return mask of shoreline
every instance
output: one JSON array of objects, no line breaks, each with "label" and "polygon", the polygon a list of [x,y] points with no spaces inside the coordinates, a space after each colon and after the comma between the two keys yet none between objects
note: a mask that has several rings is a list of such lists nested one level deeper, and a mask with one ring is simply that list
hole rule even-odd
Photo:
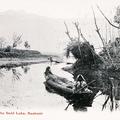
[{"label": "shoreline", "polygon": [[38,64],[42,63],[49,62],[47,58],[35,58],[21,59],[11,58],[13,59],[9,58],[3,58],[5,59],[0,59],[0,69],[3,68],[12,68],[21,66],[25,66],[34,64]]}]

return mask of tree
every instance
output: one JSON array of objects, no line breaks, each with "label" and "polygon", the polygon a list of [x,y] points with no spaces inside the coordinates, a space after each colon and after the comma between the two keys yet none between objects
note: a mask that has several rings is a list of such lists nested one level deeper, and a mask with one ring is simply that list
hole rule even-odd
[{"label": "tree", "polygon": [[21,35],[13,34],[13,43],[12,47],[15,48],[22,43],[22,38],[21,40],[22,36],[22,33]]},{"label": "tree", "polygon": [[5,52],[11,52],[12,47],[8,45],[5,50]]},{"label": "tree", "polygon": [[115,28],[120,29],[120,26],[117,26],[112,23],[105,15],[101,9],[100,10],[99,6],[97,6],[98,9],[103,16],[110,25]]},{"label": "tree", "polygon": [[24,46],[25,48],[29,49],[30,47],[29,43],[27,42],[29,41],[25,41]]}]

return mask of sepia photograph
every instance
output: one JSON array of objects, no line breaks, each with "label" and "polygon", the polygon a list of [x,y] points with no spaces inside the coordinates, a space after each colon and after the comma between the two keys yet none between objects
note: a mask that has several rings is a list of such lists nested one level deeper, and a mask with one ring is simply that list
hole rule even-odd
[{"label": "sepia photograph", "polygon": [[0,119],[3,120],[58,120],[65,119],[74,120],[91,120],[101,119],[106,120],[119,119],[118,114],[120,110],[120,0],[4,0],[0,0]]}]

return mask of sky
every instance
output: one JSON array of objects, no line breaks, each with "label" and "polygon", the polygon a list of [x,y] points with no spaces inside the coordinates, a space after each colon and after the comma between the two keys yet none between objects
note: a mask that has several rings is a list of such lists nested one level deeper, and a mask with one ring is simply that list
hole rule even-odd
[{"label": "sky", "polygon": [[37,14],[41,16],[45,16],[55,18],[75,18],[79,16],[81,17],[86,15],[90,16],[91,15],[90,12],[91,6],[94,7],[95,7],[96,4],[99,5],[104,12],[110,14],[110,13],[116,6],[120,4],[119,1],[120,0],[0,0],[0,11],[13,10],[21,10],[25,11],[29,13],[33,13]]},{"label": "sky", "polygon": [[[92,24],[92,27],[94,26],[93,19],[93,15],[91,7],[95,10],[97,20],[99,17],[100,19],[103,18],[103,17],[97,9],[96,6],[97,4],[105,14],[106,16],[112,20],[114,19],[109,17],[114,16],[117,6],[120,5],[120,0],[0,0],[0,12],[9,11],[11,10],[24,12],[27,13],[32,13],[36,14],[40,16],[43,16],[55,19],[61,19],[66,21],[67,20],[72,22],[73,20],[71,19],[84,20],[81,24],[84,23],[81,27],[83,32],[87,36],[89,40],[93,41],[92,44],[98,44],[98,41],[95,42],[96,38],[93,33],[93,31],[95,32],[95,28],[91,29],[91,28],[89,28],[88,29],[88,24]],[[62,40],[64,41],[62,34],[60,37],[60,34],[58,39],[58,37],[52,42],[57,44],[55,45],[58,46],[56,41],[55,43],[55,41],[59,39],[60,43]],[[35,48],[39,47],[37,43],[34,48],[37,49]],[[47,39],[45,44],[47,44],[49,45]],[[50,50],[53,51],[52,47],[50,46],[48,47],[51,47]],[[51,37],[50,35],[51,39],[55,37],[56,36],[54,36]],[[103,21],[101,24],[105,24]],[[66,30],[63,30],[63,34],[65,31]],[[45,39],[43,39],[42,44]],[[63,42],[61,46],[65,43]],[[28,39],[27,39],[28,41],[30,40]],[[58,49],[56,48],[56,49],[54,51]],[[89,37],[92,36],[91,38]],[[38,39],[40,38],[35,38]],[[86,25],[87,27],[85,27]],[[29,32],[28,34],[30,34]],[[42,34],[41,32],[40,34]],[[97,39],[99,39],[98,37]],[[80,19],[81,18],[83,19]],[[55,33],[56,35],[56,32]]]}]

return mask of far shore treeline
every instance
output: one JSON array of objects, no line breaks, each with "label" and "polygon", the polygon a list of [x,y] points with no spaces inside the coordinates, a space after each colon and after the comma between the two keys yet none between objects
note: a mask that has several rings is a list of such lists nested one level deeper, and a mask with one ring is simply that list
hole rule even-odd
[{"label": "far shore treeline", "polygon": [[27,58],[35,58],[44,57],[48,57],[51,55],[47,55],[46,53],[46,55],[41,53],[41,52],[34,50],[30,50],[16,49],[17,48],[12,49],[9,51],[8,52],[6,48],[0,48],[0,58],[22,58],[20,59]]},{"label": "far shore treeline", "polygon": [[[36,50],[31,50],[31,46],[28,41],[24,41],[22,38],[22,34],[19,34],[13,33],[11,40],[11,43],[8,43],[6,39],[4,37],[0,37],[0,58],[19,58],[23,59],[26,58],[33,58],[46,57],[53,56],[54,58],[54,55],[46,54],[40,54],[42,53]],[[21,46],[23,48],[24,46],[24,49],[20,49]],[[19,45],[23,44],[22,45],[22,46]]]}]

